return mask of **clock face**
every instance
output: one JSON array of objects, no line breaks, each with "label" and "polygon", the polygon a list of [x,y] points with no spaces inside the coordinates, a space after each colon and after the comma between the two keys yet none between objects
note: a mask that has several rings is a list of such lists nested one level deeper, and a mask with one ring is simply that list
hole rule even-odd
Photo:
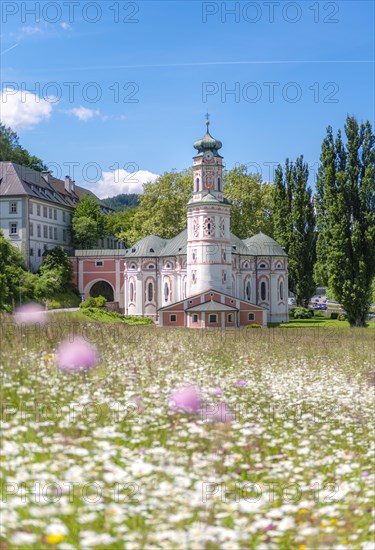
[{"label": "clock face", "polygon": [[212,152],[208,151],[206,152],[205,152],[204,156],[206,160],[210,160],[214,157],[213,156]]}]

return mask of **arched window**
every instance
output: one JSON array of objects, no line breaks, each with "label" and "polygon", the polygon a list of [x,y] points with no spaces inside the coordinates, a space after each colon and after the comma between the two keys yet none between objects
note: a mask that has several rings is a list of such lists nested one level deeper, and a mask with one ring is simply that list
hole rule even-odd
[{"label": "arched window", "polygon": [[267,267],[265,263],[261,263],[259,267],[262,269],[265,269]]},{"label": "arched window", "polygon": [[284,286],[283,282],[280,282],[279,289],[280,296],[280,300],[283,300],[284,298]]},{"label": "arched window", "polygon": [[184,298],[188,297],[187,296],[187,283],[185,279],[184,286]]},{"label": "arched window", "polygon": [[130,284],[130,302],[133,302],[134,300],[134,285],[132,281]]},{"label": "arched window", "polygon": [[169,295],[169,286],[167,282],[165,282],[164,287],[164,295],[165,301],[168,301]]},{"label": "arched window", "polygon": [[246,286],[246,298],[249,302],[251,298],[251,282],[249,281],[247,281]]},{"label": "arched window", "polygon": [[199,178],[196,178],[196,191],[200,190],[199,189],[199,184],[200,182]]},{"label": "arched window", "polygon": [[266,300],[266,283],[263,281],[261,284],[261,300]]},{"label": "arched window", "polygon": [[148,301],[151,302],[153,301],[153,283],[149,281],[147,290],[148,296]]},{"label": "arched window", "polygon": [[220,193],[220,190],[221,180],[219,176],[218,181],[218,190]]}]

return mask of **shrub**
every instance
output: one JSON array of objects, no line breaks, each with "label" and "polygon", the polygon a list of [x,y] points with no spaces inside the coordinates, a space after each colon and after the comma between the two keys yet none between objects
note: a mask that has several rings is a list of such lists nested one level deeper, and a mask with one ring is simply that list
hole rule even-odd
[{"label": "shrub", "polygon": [[247,325],[246,328],[261,328],[261,325],[257,324],[249,324],[251,325]]},{"label": "shrub", "polygon": [[296,319],[308,319],[313,317],[314,313],[314,312],[306,308],[300,307],[298,307],[293,310],[293,318]]},{"label": "shrub", "polygon": [[347,315],[343,313],[340,313],[338,316],[338,320],[341,321],[346,321],[347,319]]},{"label": "shrub", "polygon": [[103,296],[99,296],[95,298],[94,297],[90,297],[86,298],[84,302],[80,304],[80,306],[78,307],[85,308],[99,308],[105,306],[106,302],[106,300]]},{"label": "shrub", "polygon": [[125,324],[134,325],[152,325],[153,321],[149,318],[138,317],[130,316],[126,316],[115,312],[102,310],[97,308],[90,307],[82,309],[82,314],[83,314],[93,320],[108,322],[121,322]]}]

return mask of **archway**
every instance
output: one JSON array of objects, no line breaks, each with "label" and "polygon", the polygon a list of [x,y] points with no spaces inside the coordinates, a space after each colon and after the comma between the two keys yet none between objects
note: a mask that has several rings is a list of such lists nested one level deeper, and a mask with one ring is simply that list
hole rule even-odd
[{"label": "archway", "polygon": [[98,281],[91,287],[90,292],[90,296],[92,297],[96,297],[101,296],[105,297],[107,302],[113,302],[114,300],[114,292],[112,287],[108,282],[101,280],[103,281]]}]

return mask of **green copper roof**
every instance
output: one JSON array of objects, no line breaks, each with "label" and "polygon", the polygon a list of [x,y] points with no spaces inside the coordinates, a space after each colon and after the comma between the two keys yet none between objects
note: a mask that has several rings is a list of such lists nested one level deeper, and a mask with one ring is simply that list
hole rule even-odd
[{"label": "green copper roof", "polygon": [[208,129],[209,125],[208,120],[206,123],[207,127],[207,131],[204,137],[194,143],[194,148],[198,150],[198,153],[203,153],[209,150],[216,154],[218,150],[222,148],[222,143],[211,136]]},{"label": "green copper roof", "polygon": [[195,201],[192,199],[188,202],[188,206],[193,206],[202,204],[220,204],[220,205],[224,204],[228,205],[230,203],[225,198],[221,201],[208,191],[203,197],[200,201]]},{"label": "green copper roof", "polygon": [[187,252],[187,229],[185,229],[175,237],[167,241],[165,247],[160,251],[160,256],[174,256],[183,254],[184,256]]},{"label": "green copper roof", "polygon": [[249,254],[257,256],[287,256],[285,251],[275,240],[261,232],[243,241],[249,250]]},{"label": "green copper roof", "polygon": [[144,257],[159,256],[161,251],[165,245],[168,241],[157,236],[153,235],[149,235],[136,243],[130,248],[126,250],[125,257]]}]

